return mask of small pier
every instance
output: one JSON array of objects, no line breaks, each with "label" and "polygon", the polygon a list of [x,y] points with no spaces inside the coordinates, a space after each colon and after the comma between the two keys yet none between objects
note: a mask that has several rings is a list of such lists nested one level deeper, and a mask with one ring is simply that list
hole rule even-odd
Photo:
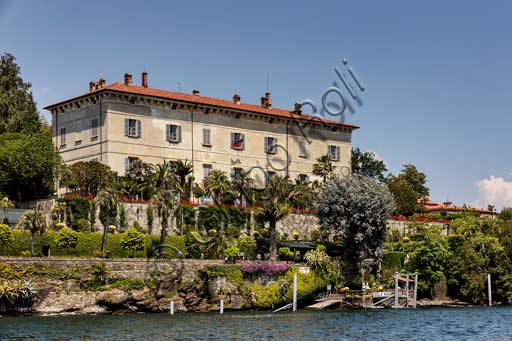
[{"label": "small pier", "polygon": [[[418,274],[407,274],[395,273],[394,277],[395,285],[394,290],[379,290],[375,291],[367,290],[344,290],[340,293],[325,292],[317,296],[315,303],[307,307],[307,309],[313,309],[317,310],[343,306],[347,306],[355,308],[373,309],[386,308],[416,308],[417,298],[417,286]],[[402,287],[398,286],[402,283]]]}]

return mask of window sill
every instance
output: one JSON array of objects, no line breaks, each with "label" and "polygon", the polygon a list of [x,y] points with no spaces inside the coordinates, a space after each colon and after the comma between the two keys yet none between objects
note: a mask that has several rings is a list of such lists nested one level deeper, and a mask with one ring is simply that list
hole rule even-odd
[{"label": "window sill", "polygon": [[95,136],[91,137],[91,142],[97,141],[98,140],[98,136]]},{"label": "window sill", "polygon": [[202,146],[205,147],[210,147],[213,145],[209,144],[202,143]]},{"label": "window sill", "polygon": [[301,158],[307,159],[309,157],[306,155],[299,155],[300,159]]},{"label": "window sill", "polygon": [[243,151],[244,149],[244,147],[232,147],[234,146],[230,147],[234,150]]},{"label": "window sill", "polygon": [[65,149],[66,148],[66,144],[61,144],[59,148],[61,149]]},{"label": "window sill", "polygon": [[79,141],[75,141],[75,146],[79,146],[82,145],[82,140],[77,140]]}]

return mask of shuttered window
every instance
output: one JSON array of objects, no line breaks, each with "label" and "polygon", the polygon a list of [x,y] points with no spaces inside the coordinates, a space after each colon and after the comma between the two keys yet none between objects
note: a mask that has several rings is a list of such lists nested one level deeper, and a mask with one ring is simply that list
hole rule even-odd
[{"label": "shuttered window", "polygon": [[210,133],[210,129],[204,128],[203,131],[203,140],[202,144],[205,146],[211,146]]},{"label": "shuttered window", "polygon": [[339,161],[340,159],[340,146],[330,145],[328,147],[328,151],[329,159],[333,161]]},{"label": "shuttered window", "polygon": [[91,138],[93,139],[97,137],[98,137],[98,119],[96,118],[91,120]]},{"label": "shuttered window", "polygon": [[142,135],[141,126],[141,122],[140,120],[130,119],[125,119],[125,136],[132,137],[136,137],[140,138]]},{"label": "shuttered window", "polygon": [[66,128],[61,128],[60,131],[60,141],[61,147],[64,146],[65,148],[66,140]]},{"label": "shuttered window", "polygon": [[166,125],[166,140],[169,142],[176,143],[180,143],[181,141],[181,126],[175,125]]},{"label": "shuttered window", "polygon": [[302,140],[303,141],[299,141],[299,157],[306,158],[307,158],[306,146],[306,142]]},{"label": "shuttered window", "polygon": [[231,147],[232,149],[243,150],[245,145],[244,136],[244,134],[243,134],[235,132],[233,133],[231,133]]},{"label": "shuttered window", "polygon": [[265,137],[264,140],[264,150],[266,153],[273,154],[277,153],[277,149],[276,147],[277,143],[277,139],[273,137]]}]

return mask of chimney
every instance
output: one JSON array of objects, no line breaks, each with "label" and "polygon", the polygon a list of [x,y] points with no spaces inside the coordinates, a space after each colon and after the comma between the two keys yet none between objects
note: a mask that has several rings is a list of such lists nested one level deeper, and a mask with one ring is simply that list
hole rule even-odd
[{"label": "chimney", "polygon": [[132,75],[128,73],[125,73],[124,78],[124,85],[127,86],[131,86],[132,84]]},{"label": "chimney", "polygon": [[261,106],[268,109],[271,108],[272,104],[270,96],[270,92],[266,92],[265,95],[265,97],[261,97]]},{"label": "chimney", "polygon": [[143,73],[142,71],[142,86],[147,88],[148,86],[148,74],[145,70]]},{"label": "chimney", "polygon": [[89,91],[91,92],[95,90],[95,82],[91,81],[89,83]]},{"label": "chimney", "polygon": [[233,102],[237,104],[240,104],[241,96],[237,93],[236,92],[233,96]]},{"label": "chimney", "polygon": [[302,112],[301,107],[302,107],[301,103],[295,103],[294,106],[294,113],[300,115],[301,115]]},{"label": "chimney", "polygon": [[106,79],[100,78],[98,82],[98,86],[99,88],[103,88],[105,84],[106,81],[104,80]]},{"label": "chimney", "polygon": [[195,88],[192,92],[193,95],[198,96],[200,95],[200,91],[196,89]]}]

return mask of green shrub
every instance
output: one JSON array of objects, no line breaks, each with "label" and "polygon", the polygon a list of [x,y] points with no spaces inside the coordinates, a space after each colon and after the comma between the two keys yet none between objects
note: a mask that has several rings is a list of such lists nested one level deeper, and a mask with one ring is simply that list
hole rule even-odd
[{"label": "green shrub", "polygon": [[321,244],[318,244],[316,248],[316,250],[321,251],[327,252],[326,251],[327,249],[325,245]]},{"label": "green shrub", "polygon": [[84,218],[77,220],[77,231],[80,232],[86,233],[88,232],[92,232],[91,225],[91,223],[86,219],[82,219]]},{"label": "green shrub", "polygon": [[55,244],[58,248],[67,250],[66,251],[66,255],[68,254],[69,248],[75,248],[77,245],[79,237],[77,232],[76,232],[71,229],[67,228],[64,228],[60,230],[60,231],[56,233]]},{"label": "green shrub", "polygon": [[226,256],[231,259],[237,258],[240,252],[240,249],[237,247],[233,246],[228,248],[224,251]]},{"label": "green shrub", "polygon": [[405,252],[395,251],[391,251],[393,252],[388,252],[384,254],[383,261],[383,268],[386,269],[390,269],[395,271],[399,271],[401,270],[403,266],[403,262],[405,258]]},{"label": "green shrub", "polygon": [[214,266],[208,266],[206,270],[206,275],[207,273],[208,280],[212,279],[216,277],[225,277],[229,281],[234,284],[238,286],[242,286],[243,282],[243,276],[239,265],[216,265]]},{"label": "green shrub", "polygon": [[257,245],[256,240],[248,236],[247,237],[241,238],[238,243],[238,247],[240,248],[240,251],[244,253],[246,258],[249,259],[254,259],[256,256],[256,251]]},{"label": "green shrub", "polygon": [[321,236],[321,232],[318,230],[313,230],[311,233],[311,240],[314,242],[316,242],[320,240]]},{"label": "green shrub", "polygon": [[143,230],[139,222],[138,221],[134,221],[133,224],[133,229],[134,229],[139,232],[143,232]]},{"label": "green shrub", "polygon": [[290,249],[289,247],[282,247],[278,249],[279,260],[292,260],[294,256],[294,254]]},{"label": "green shrub", "polygon": [[14,241],[14,236],[12,231],[10,227],[6,224],[0,224],[0,249],[2,249],[6,247],[6,246]]},{"label": "green shrub", "polygon": [[116,281],[110,285],[111,288],[120,289],[126,291],[144,289],[145,285],[144,281],[140,279],[123,279],[125,280],[120,280]]},{"label": "green shrub", "polygon": [[278,305],[285,302],[285,295],[283,298],[281,287],[279,283],[273,282],[264,285],[260,283],[256,282],[249,285],[249,289],[252,294],[252,305],[257,308],[268,308],[273,305]]},{"label": "green shrub", "polygon": [[144,249],[145,243],[144,235],[140,232],[139,232],[135,229],[133,228],[124,233],[122,238],[121,243],[124,249],[129,250],[131,250],[131,257],[134,257],[135,251]]}]

